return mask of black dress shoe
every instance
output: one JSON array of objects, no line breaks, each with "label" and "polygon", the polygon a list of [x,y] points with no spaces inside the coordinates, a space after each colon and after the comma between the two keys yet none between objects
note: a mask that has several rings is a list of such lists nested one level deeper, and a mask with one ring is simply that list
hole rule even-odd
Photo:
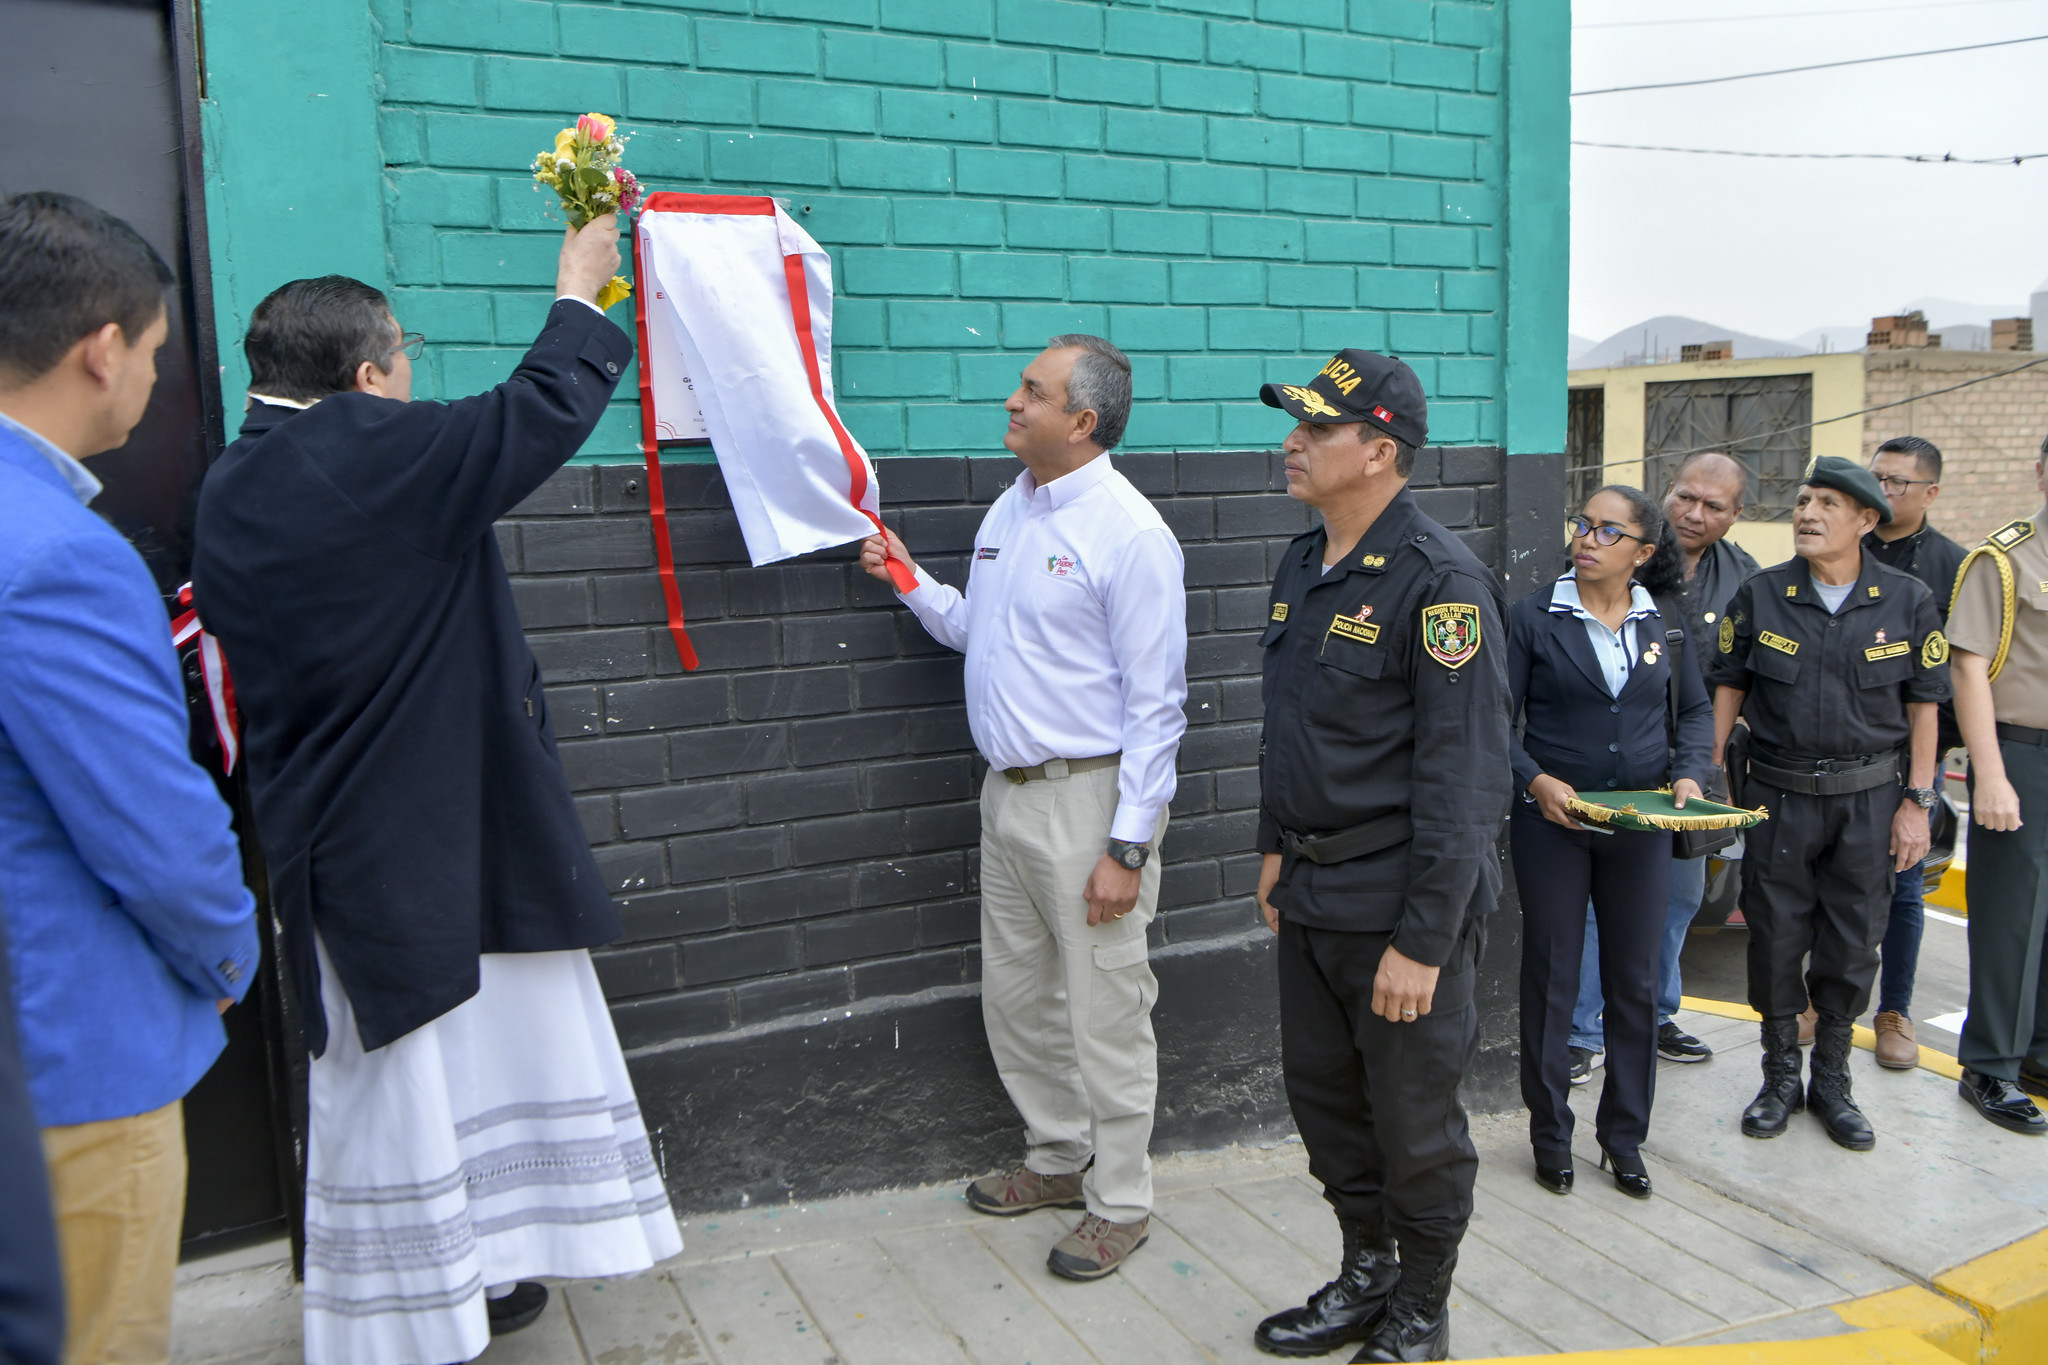
[{"label": "black dress shoe", "polygon": [[1534,1168],[1534,1178],[1539,1185],[1555,1194],[1566,1195],[1571,1194],[1574,1184],[1574,1170],[1569,1164],[1555,1167],[1546,1165],[1539,1157]]},{"label": "black dress shoe", "polygon": [[2039,1136],[2048,1131],[2048,1120],[2016,1083],[1965,1069],[1959,1082],[1959,1093],[1992,1123],[2014,1132]]},{"label": "black dress shoe", "polygon": [[2048,1098],[2048,1069],[2040,1068],[2029,1062],[2023,1061],[2020,1066],[2018,1084],[2023,1091],[2035,1097]]},{"label": "black dress shoe", "polygon": [[1265,1353],[1286,1356],[1324,1355],[1338,1345],[1366,1339],[1382,1321],[1386,1304],[1401,1275],[1391,1230],[1383,1225],[1376,1229],[1355,1221],[1339,1219],[1344,1239],[1343,1263],[1338,1277],[1313,1294],[1305,1305],[1281,1311],[1263,1320],[1255,1331],[1254,1344]]},{"label": "black dress shoe", "polygon": [[[1616,1156],[1603,1147],[1601,1151],[1600,1170],[1607,1170],[1611,1167],[1616,1188],[1625,1195],[1637,1199],[1649,1199],[1652,1192],[1650,1179],[1639,1155],[1627,1158]],[[1625,1164],[1636,1169],[1624,1169]]]},{"label": "black dress shoe", "polygon": [[486,1299],[490,1330],[493,1336],[505,1335],[526,1328],[540,1316],[549,1299],[549,1292],[545,1286],[535,1282],[523,1281],[517,1284],[511,1294],[499,1299]]}]

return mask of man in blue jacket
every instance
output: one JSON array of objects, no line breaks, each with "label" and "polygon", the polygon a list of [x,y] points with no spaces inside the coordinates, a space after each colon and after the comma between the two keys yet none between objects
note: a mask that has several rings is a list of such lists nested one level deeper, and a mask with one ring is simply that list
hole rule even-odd
[{"label": "man in blue jacket", "polygon": [[101,486],[79,461],[122,445],[144,411],[155,382],[155,354],[167,335],[168,268],[130,226],[73,197],[38,193],[0,200],[0,641],[0,912],[5,915],[22,1057],[48,1168],[69,1302],[67,1362],[164,1359],[186,1181],[181,1099],[209,1068],[226,1041],[218,1015],[250,988],[259,958],[253,908],[225,803],[189,756],[187,713],[164,604],[139,554],[87,506]]}]

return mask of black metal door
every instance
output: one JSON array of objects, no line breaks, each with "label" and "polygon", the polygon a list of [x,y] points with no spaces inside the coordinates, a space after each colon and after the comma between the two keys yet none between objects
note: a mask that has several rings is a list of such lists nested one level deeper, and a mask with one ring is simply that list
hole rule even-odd
[{"label": "black metal door", "polygon": [[[158,359],[159,379],[145,416],[127,446],[92,459],[90,468],[107,486],[93,506],[135,544],[168,596],[189,572],[192,516],[201,475],[222,446],[218,388],[200,378],[217,372],[201,192],[197,75],[190,0],[0,0],[0,32],[8,35],[8,72],[0,84],[0,125],[19,131],[0,144],[0,193],[53,189],[81,196],[131,223],[177,272],[167,341]],[[190,1172],[185,1231],[187,1252],[285,1232],[298,1203],[298,1154],[292,1136],[292,1053],[282,1045],[285,1006],[266,933],[266,966],[247,1002],[227,1014],[228,1049],[187,1099],[185,1113]],[[195,756],[212,769],[243,828],[248,824],[237,781],[221,777],[204,707],[194,712]],[[250,885],[264,886],[251,846]]]}]

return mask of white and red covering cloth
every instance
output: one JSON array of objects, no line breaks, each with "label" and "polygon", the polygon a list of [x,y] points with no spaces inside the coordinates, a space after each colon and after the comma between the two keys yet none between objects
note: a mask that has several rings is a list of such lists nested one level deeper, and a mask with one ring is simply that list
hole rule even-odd
[{"label": "white and red covering cloth", "polygon": [[[637,220],[636,253],[643,437],[653,495],[659,487],[658,443],[709,436],[754,566],[864,539],[879,529],[879,493],[872,462],[836,414],[831,373],[832,278],[829,256],[771,197],[659,193],[649,196]],[[667,551],[665,519],[657,515],[658,553]],[[915,586],[906,566],[898,565],[900,590]],[[671,629],[681,629],[671,597]]]},{"label": "white and red covering cloth", "polygon": [[579,1278],[635,1273],[682,1251],[682,1242],[589,955],[584,951],[482,955],[478,993],[460,1006],[376,1051],[364,1053],[348,1000],[323,948],[318,952],[330,1045],[310,1066],[303,1358],[311,1365],[441,1365],[476,1358],[490,1342],[485,1286],[544,1276]]}]

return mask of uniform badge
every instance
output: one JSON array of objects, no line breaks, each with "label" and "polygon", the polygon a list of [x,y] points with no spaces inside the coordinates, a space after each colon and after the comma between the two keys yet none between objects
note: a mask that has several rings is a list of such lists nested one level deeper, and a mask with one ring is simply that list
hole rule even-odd
[{"label": "uniform badge", "polygon": [[1735,635],[1735,621],[1729,617],[1724,617],[1720,624],[1718,632],[1718,640],[1719,648],[1722,653],[1732,653]]},{"label": "uniform badge", "polygon": [[1000,547],[982,547],[976,550],[975,559],[979,561],[994,561],[999,557]]},{"label": "uniform badge", "polygon": [[1869,598],[1876,599],[1881,597],[1881,588],[1877,585],[1870,585],[1867,590],[1867,594]]},{"label": "uniform badge", "polygon": [[1887,637],[1887,631],[1881,628],[1876,630],[1874,639],[1874,643],[1881,645],[1886,643]]},{"label": "uniform badge", "polygon": [[1387,562],[1385,556],[1376,554],[1367,554],[1361,558],[1361,566],[1371,568],[1383,568]]},{"label": "uniform badge", "polygon": [[1369,603],[1361,606],[1355,614],[1354,619],[1360,622],[1368,621],[1372,616],[1374,609]]},{"label": "uniform badge", "polygon": [[1340,412],[1332,406],[1320,395],[1308,388],[1294,385],[1282,385],[1281,391],[1302,405],[1307,414],[1317,416],[1341,416]]},{"label": "uniform badge", "polygon": [[1786,586],[1785,595],[1788,599],[1797,597],[1797,588],[1796,584]]},{"label": "uniform badge", "polygon": [[1475,604],[1441,603],[1428,606],[1423,611],[1422,636],[1425,649],[1430,656],[1448,668],[1457,669],[1475,657],[1481,645],[1481,625],[1479,609]]},{"label": "uniform badge", "polygon": [[1048,572],[1054,576],[1071,576],[1079,570],[1078,560],[1067,553],[1048,556],[1047,564]]},{"label": "uniform badge", "polygon": [[1369,644],[1376,643],[1380,630],[1378,624],[1368,624],[1340,613],[1334,616],[1331,626],[1326,634],[1339,636],[1359,642]]},{"label": "uniform badge", "polygon": [[1645,666],[1654,666],[1661,655],[1662,646],[1661,642],[1653,642],[1644,652],[1642,661]]},{"label": "uniform badge", "polygon": [[1920,655],[1920,660],[1922,668],[1932,668],[1947,662],[1949,655],[1949,644],[1942,632],[1938,630],[1929,633],[1923,644]]},{"label": "uniform badge", "polygon": [[1799,643],[1770,631],[1763,631],[1756,637],[1759,643],[1790,656],[1798,653]]},{"label": "uniform badge", "polygon": [[1287,618],[1289,610],[1289,603],[1281,602],[1274,605],[1271,612],[1271,620],[1277,622],[1284,622]]}]

